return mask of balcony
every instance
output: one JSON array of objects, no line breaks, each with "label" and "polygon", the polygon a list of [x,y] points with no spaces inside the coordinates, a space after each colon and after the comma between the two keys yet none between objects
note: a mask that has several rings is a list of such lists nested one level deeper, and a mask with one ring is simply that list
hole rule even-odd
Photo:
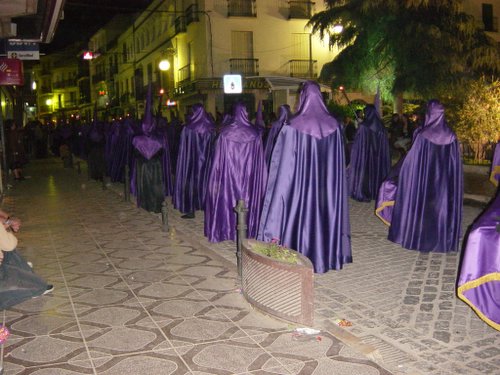
[{"label": "balcony", "polygon": [[178,84],[181,85],[182,85],[190,81],[191,80],[190,65],[191,64],[188,64],[178,70]]},{"label": "balcony", "polygon": [[185,14],[186,22],[186,26],[193,22],[198,22],[199,20],[199,14],[198,5],[197,3],[193,3],[186,8]]},{"label": "balcony", "polygon": [[303,78],[317,78],[317,60],[299,59],[289,60],[290,77]]},{"label": "balcony", "polygon": [[310,1],[290,1],[289,4],[289,19],[307,19],[311,18],[312,14],[312,11],[314,3]]},{"label": "balcony", "polygon": [[180,16],[176,18],[174,22],[175,32],[177,34],[181,33],[186,32],[186,17],[182,16]]},{"label": "balcony", "polygon": [[55,82],[53,82],[53,88],[56,89],[62,89],[68,87],[72,87],[76,86],[76,80],[74,79],[65,79],[67,80],[62,80]]},{"label": "balcony", "polygon": [[241,17],[257,17],[256,10],[256,4],[255,0],[228,0],[228,17],[234,17],[232,16]]},{"label": "balcony", "polygon": [[234,58],[229,60],[230,66],[230,70],[231,74],[240,74],[243,76],[259,76],[259,68],[258,59],[252,59]]}]

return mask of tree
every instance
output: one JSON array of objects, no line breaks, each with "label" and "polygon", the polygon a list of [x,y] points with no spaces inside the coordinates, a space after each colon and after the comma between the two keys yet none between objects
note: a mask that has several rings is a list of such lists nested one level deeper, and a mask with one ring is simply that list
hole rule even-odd
[{"label": "tree", "polygon": [[[494,43],[476,26],[472,17],[460,11],[459,0],[326,0],[327,9],[314,15],[309,22],[314,32],[319,33],[321,38],[329,37],[329,43],[342,49],[335,59],[324,67],[321,73],[321,79],[332,81],[334,85],[341,84],[351,88],[374,91],[374,86],[380,83],[384,93],[399,94],[403,92],[425,97],[439,95],[451,86],[482,72],[496,75],[500,70],[500,56]],[[332,25],[343,24],[343,32],[334,34]]]},{"label": "tree", "polygon": [[466,143],[470,145],[474,152],[474,160],[484,159],[484,146],[489,143],[496,143],[500,138],[500,82],[497,78],[489,82],[483,77],[478,80],[472,82],[468,87],[463,101],[459,106],[455,116],[456,123],[454,127],[457,134],[462,143]]}]

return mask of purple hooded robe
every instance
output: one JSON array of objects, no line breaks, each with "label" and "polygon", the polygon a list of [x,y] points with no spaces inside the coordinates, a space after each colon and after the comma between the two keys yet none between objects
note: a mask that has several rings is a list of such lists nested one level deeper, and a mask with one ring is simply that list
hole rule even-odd
[{"label": "purple hooded robe", "polygon": [[179,151],[176,170],[175,189],[173,197],[173,201],[174,207],[183,213],[190,213],[195,211],[204,209],[205,199],[207,188],[208,175],[210,168],[213,150],[213,145],[215,137],[215,125],[214,123],[201,104],[195,104],[192,108],[192,114],[181,132]]},{"label": "purple hooded robe", "polygon": [[303,86],[300,96],[300,104],[297,114],[289,120],[289,125],[283,126],[277,138],[272,156],[258,239],[269,242],[276,238],[283,246],[297,250],[312,261],[315,272],[324,273],[331,269],[341,269],[344,263],[352,263],[350,236],[350,227],[345,173],[344,148],[341,128],[337,120],[329,114],[323,100],[319,87],[315,82],[307,81]]},{"label": "purple hooded robe", "polygon": [[266,165],[269,167],[271,161],[272,151],[273,151],[277,135],[283,126],[291,116],[291,110],[289,105],[285,104],[279,107],[279,112],[278,119],[272,123],[272,125],[266,140],[265,149],[265,155]]},{"label": "purple hooded robe", "polygon": [[216,142],[213,160],[208,180],[208,188],[205,207],[205,234],[210,242],[216,242],[236,239],[236,214],[234,210],[238,200],[243,199],[248,210],[247,220],[248,228],[248,238],[256,237],[264,192],[267,178],[263,152],[262,138],[259,132],[248,119],[247,111],[243,103],[239,103],[235,106],[232,122],[222,128]]},{"label": "purple hooded robe", "polygon": [[468,236],[460,271],[458,282],[458,297],[468,304],[479,316],[483,320],[492,327],[500,331],[500,193],[497,193],[496,198],[474,223]]},{"label": "purple hooded robe", "polygon": [[496,186],[500,186],[500,143],[499,141],[496,145],[492,162],[490,177],[490,181]]},{"label": "purple hooded robe", "polygon": [[347,172],[349,189],[351,197],[357,201],[368,202],[377,198],[377,194],[381,183],[385,179],[389,172],[391,164],[387,132],[378,115],[375,106],[369,105],[364,108],[364,119],[357,130],[350,156],[350,163]]},{"label": "purple hooded robe", "polygon": [[423,251],[448,252],[457,250],[460,232],[462,215],[463,185],[463,173],[461,156],[458,142],[452,130],[447,126],[444,113],[444,107],[436,100],[431,100],[428,104],[426,116],[424,125],[415,137],[412,147],[402,163],[399,178],[388,239],[408,249]]}]

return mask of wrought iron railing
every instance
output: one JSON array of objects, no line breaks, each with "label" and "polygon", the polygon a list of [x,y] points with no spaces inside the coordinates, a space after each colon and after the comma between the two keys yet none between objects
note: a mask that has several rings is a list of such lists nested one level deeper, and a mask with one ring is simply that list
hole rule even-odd
[{"label": "wrought iron railing", "polygon": [[178,84],[181,85],[184,83],[189,82],[191,79],[190,64],[187,64],[179,69],[178,72]]},{"label": "wrought iron railing", "polygon": [[294,59],[289,61],[290,77],[307,78],[315,78],[317,75],[317,60],[299,59]]},{"label": "wrought iron railing", "polygon": [[234,16],[249,17],[256,17],[257,13],[256,12],[256,0],[228,0],[228,17]]},{"label": "wrought iron railing", "polygon": [[244,76],[259,76],[259,63],[258,59],[233,58],[229,59],[230,65],[230,72],[233,74],[240,74]]},{"label": "wrought iron railing", "polygon": [[175,32],[177,34],[181,33],[186,32],[186,17],[182,16],[180,16],[176,18],[174,22]]},{"label": "wrought iron railing", "polygon": [[289,1],[289,18],[303,19],[307,19],[311,18],[314,3],[310,1]]}]

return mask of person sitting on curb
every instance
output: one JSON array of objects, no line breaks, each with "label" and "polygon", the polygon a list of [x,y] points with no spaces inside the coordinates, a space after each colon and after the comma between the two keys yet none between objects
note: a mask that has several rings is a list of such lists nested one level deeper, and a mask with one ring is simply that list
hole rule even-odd
[{"label": "person sitting on curb", "polygon": [[[24,301],[53,291],[54,287],[46,282],[34,273],[31,267],[16,249],[18,241],[12,231],[19,230],[20,224],[20,220],[10,219],[7,214],[7,219],[1,219],[0,232],[0,310],[9,308]],[[5,212],[0,210],[0,216],[4,216]]]}]

